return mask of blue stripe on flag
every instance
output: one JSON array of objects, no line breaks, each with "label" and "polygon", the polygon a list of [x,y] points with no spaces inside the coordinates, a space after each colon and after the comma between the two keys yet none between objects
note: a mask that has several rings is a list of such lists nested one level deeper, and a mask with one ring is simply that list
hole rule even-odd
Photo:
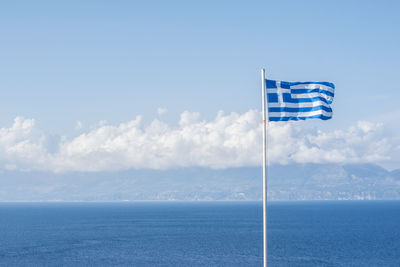
[{"label": "blue stripe on flag", "polygon": [[320,105],[322,106],[308,107],[301,107],[297,108],[289,107],[270,107],[268,108],[269,112],[309,112],[319,110],[323,110],[328,112],[332,112],[332,109],[329,107],[324,106]]},{"label": "blue stripe on flag", "polygon": [[[332,102],[323,97],[317,96],[319,97],[307,98],[292,98],[290,94],[286,93],[283,93],[282,95],[284,103],[306,103],[310,102],[321,101],[328,104],[331,104]],[[276,93],[268,93],[268,102],[271,103],[278,103],[279,101],[278,94]]]},{"label": "blue stripe on flag", "polygon": [[[335,89],[335,87],[333,83],[327,82],[289,82],[281,81],[281,87],[284,88],[290,89],[291,86],[298,85],[308,85],[312,84],[319,85],[323,85],[333,88],[331,89]],[[266,80],[266,88],[277,88],[275,80]]]},{"label": "blue stripe on flag", "polygon": [[332,102],[323,97],[304,98],[301,98],[295,99],[289,97],[285,99],[285,95],[283,95],[284,99],[284,102],[291,103],[306,103],[320,101],[324,102],[328,104],[331,104]]},{"label": "blue stripe on flag", "polygon": [[287,121],[294,120],[294,121],[310,119],[314,118],[318,118],[323,120],[327,120],[332,118],[332,116],[325,116],[321,114],[319,114],[317,115],[305,117],[269,117],[269,120],[272,121]]}]

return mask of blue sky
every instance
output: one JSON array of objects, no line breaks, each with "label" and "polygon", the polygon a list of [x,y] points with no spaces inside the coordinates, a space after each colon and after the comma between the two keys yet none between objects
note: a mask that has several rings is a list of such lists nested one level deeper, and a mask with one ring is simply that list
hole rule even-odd
[{"label": "blue sky", "polygon": [[[386,139],[386,146],[400,147],[394,136],[399,129],[396,122],[400,112],[398,101],[400,94],[397,79],[400,68],[400,19],[398,12],[400,5],[399,1],[195,1],[94,1],[8,1],[2,3],[0,11],[1,74],[0,85],[3,96],[0,100],[0,128],[9,129],[17,116],[34,120],[35,126],[46,138],[46,149],[50,149],[48,144],[87,135],[104,124],[116,126],[133,120],[140,114],[146,124],[158,118],[169,127],[177,126],[183,111],[199,112],[201,118],[212,122],[219,110],[243,114],[253,109],[260,110],[260,69],[265,66],[268,78],[292,81],[330,81],[335,83],[334,118],[328,122],[312,121],[303,123],[303,127],[331,132],[349,129],[360,121],[383,122],[385,130],[377,135],[376,142]],[[14,166],[26,161],[25,156],[16,161],[5,155],[7,165]],[[394,164],[393,152],[382,152],[380,162],[385,157]],[[159,108],[165,108],[165,114],[156,114]],[[370,138],[368,133],[358,138]],[[375,129],[375,123],[368,127]]]}]

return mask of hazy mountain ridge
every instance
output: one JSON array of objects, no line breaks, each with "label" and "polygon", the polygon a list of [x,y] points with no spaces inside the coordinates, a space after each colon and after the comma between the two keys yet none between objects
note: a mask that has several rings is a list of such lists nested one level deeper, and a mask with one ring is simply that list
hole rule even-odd
[{"label": "hazy mountain ridge", "polygon": [[[259,166],[219,170],[214,170],[206,168],[190,168],[160,171],[154,170],[130,170],[117,172],[87,173],[68,173],[56,174],[48,172],[34,172],[4,171],[0,172],[0,201],[124,201],[147,200],[260,200],[262,196],[262,170]],[[371,164],[294,164],[285,166],[279,165],[270,166],[268,173],[268,191],[270,200],[313,200],[400,199],[400,169],[389,171],[377,165]]]}]

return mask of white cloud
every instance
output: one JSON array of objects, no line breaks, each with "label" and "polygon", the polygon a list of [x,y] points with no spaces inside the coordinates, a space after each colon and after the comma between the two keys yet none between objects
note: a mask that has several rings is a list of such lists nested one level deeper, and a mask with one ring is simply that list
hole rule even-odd
[{"label": "white cloud", "polygon": [[76,123],[76,124],[75,128],[78,129],[82,129],[83,128],[83,124],[79,119]]},{"label": "white cloud", "polygon": [[[219,168],[261,165],[262,149],[261,116],[259,111],[251,110],[242,114],[234,113],[224,114],[221,110],[213,120],[202,120],[199,113],[184,111],[181,115],[178,126],[173,127],[157,119],[144,126],[140,115],[131,121],[115,125],[110,125],[103,121],[90,130],[73,138],[49,136],[36,128],[34,120],[17,117],[10,128],[0,128],[0,163],[3,169],[66,171],[104,171],[134,168],[147,168],[160,169],[195,166]],[[269,159],[270,163],[313,162],[317,163],[332,162],[375,162],[398,161],[400,144],[398,138],[386,134],[384,124],[361,121],[347,129],[341,129],[329,132],[307,128],[307,124],[301,122],[271,123],[269,133]]]},{"label": "white cloud", "polygon": [[165,108],[159,107],[157,110],[157,114],[160,115],[160,116],[165,114],[165,112],[166,114],[168,110]]}]

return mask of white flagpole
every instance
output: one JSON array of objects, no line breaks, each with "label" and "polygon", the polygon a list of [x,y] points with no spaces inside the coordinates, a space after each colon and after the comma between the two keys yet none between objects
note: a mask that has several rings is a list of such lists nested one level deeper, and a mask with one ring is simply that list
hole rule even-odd
[{"label": "white flagpole", "polygon": [[266,97],[265,74],[265,69],[261,69],[262,87],[262,99],[263,133],[263,267],[267,267],[267,126],[269,119],[267,119],[268,111],[266,107],[267,101]]}]

